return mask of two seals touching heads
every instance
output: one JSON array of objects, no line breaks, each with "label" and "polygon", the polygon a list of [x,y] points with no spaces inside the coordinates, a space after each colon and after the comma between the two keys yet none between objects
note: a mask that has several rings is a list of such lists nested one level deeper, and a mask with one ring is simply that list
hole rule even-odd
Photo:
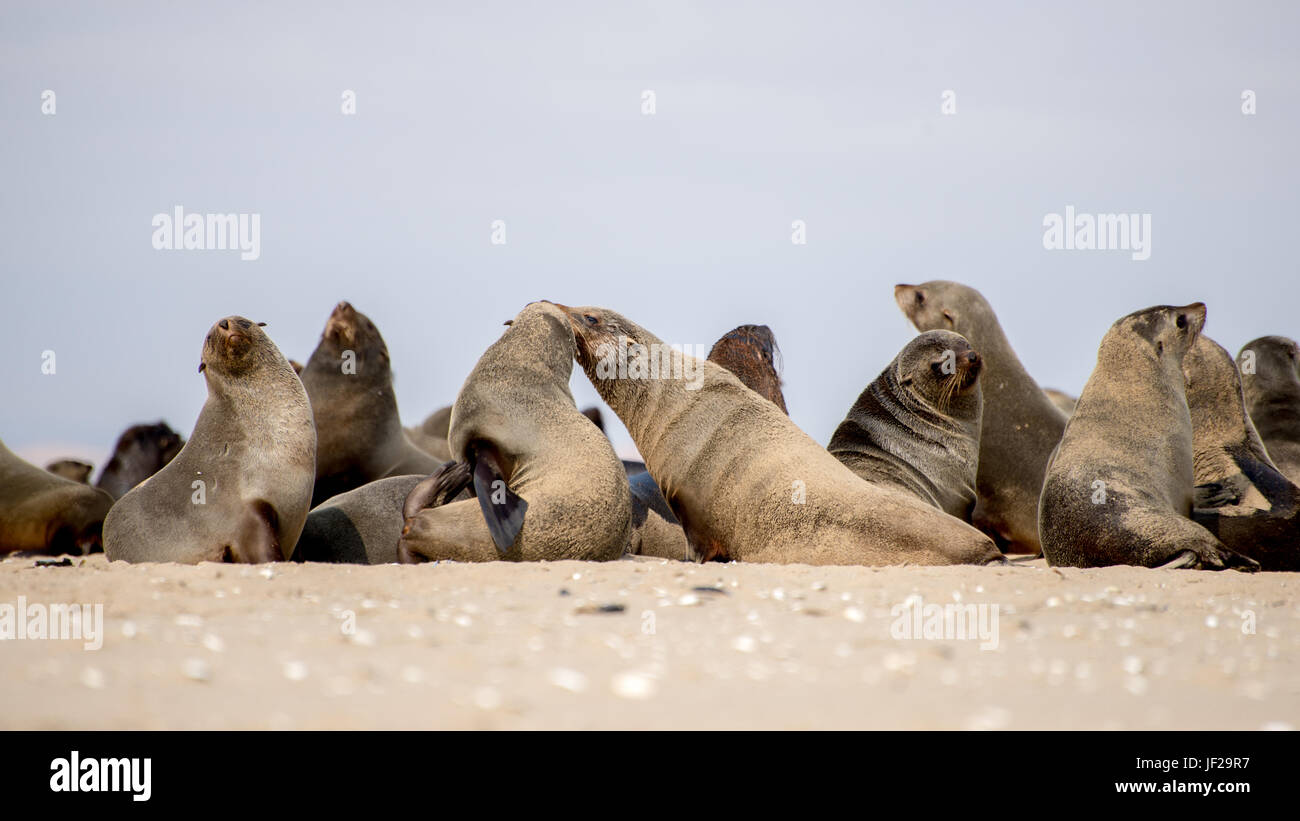
[{"label": "two seals touching heads", "polygon": [[955,517],[968,521],[976,500],[976,482],[983,405],[979,380],[984,360],[965,338],[951,331],[927,331],[911,341],[859,397],[829,441],[828,450],[858,476],[872,483],[898,488]]},{"label": "two seals touching heads", "polygon": [[980,439],[977,481],[977,501],[971,516],[972,524],[993,536],[1006,552],[1038,554],[1040,549],[1037,526],[1037,506],[1048,460],[1060,439],[1067,419],[1026,371],[1008,341],[989,303],[977,290],[958,283],[938,280],[916,285],[899,284],[895,288],[896,303],[918,331],[951,330],[965,337],[984,359],[982,393],[984,408]]},{"label": "two seals touching heads", "polygon": [[[563,306],[577,339],[577,359],[604,400],[622,419],[687,538],[691,558],[819,564],[984,563],[1003,560],[992,541],[968,525],[907,494],[863,481],[802,431],[776,405],[750,390],[730,371],[714,363],[673,351],[654,335],[615,312],[600,308]],[[648,369],[628,367],[624,377],[606,364],[609,351],[620,349],[620,336],[633,356],[667,357],[673,366],[650,376]]]},{"label": "two seals touching heads", "polygon": [[[574,336],[565,313],[549,302],[533,302],[519,312],[502,336],[486,350],[467,378],[453,406],[448,441],[456,462],[442,468],[412,490],[405,503],[406,522],[398,549],[400,561],[444,560],[473,561],[512,560],[611,560],[622,556],[631,536],[631,505],[627,474],[606,436],[577,409],[569,387],[575,352]],[[476,498],[447,502],[471,482]]]},{"label": "two seals touching heads", "polygon": [[1192,423],[1185,395],[1184,356],[1197,340],[1207,315],[1203,303],[1179,307],[1159,306],[1132,313],[1115,322],[1101,341],[1096,364],[1049,465],[1040,503],[1040,533],[1045,556],[1051,565],[1089,567],[1126,564],[1150,567],[1167,566],[1256,569],[1257,563],[1230,550],[1203,527],[1192,521],[1194,475]]},{"label": "two seals touching heads", "polygon": [[1194,500],[1192,519],[1207,529],[1229,548],[1259,562],[1263,570],[1300,571],[1300,488],[1279,471],[1271,460],[1245,408],[1241,376],[1231,354],[1202,333],[1185,356],[1183,368],[1187,381],[1186,397],[1193,429]]},{"label": "two seals touching heads", "polygon": [[102,491],[52,473],[22,459],[0,442],[0,554],[16,551],[85,554],[100,546],[104,519],[113,503],[112,497]]},{"label": "two seals touching heads", "polygon": [[1254,424],[1273,462],[1293,482],[1300,483],[1300,348],[1294,340],[1279,336],[1268,336],[1256,339],[1244,346],[1238,357],[1246,404]]},{"label": "two seals touching heads", "polygon": [[327,321],[318,345],[300,375],[310,401],[317,432],[317,466],[313,505],[377,479],[392,476],[430,473],[443,463],[413,444],[402,428],[393,387],[393,378],[387,347],[375,324],[346,301],[337,304]]},{"label": "two seals touching heads", "polygon": [[259,325],[236,315],[216,322],[205,338],[199,370],[205,377],[209,394],[187,443],[163,469],[127,493],[113,506],[104,524],[105,550],[110,560],[183,562],[218,561],[266,562],[283,560],[291,554],[310,508],[316,461],[316,436],[309,402],[301,380]]}]

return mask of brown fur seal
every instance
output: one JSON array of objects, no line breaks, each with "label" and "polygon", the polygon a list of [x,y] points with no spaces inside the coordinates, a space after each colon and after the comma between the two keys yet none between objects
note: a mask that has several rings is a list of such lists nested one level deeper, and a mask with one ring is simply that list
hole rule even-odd
[{"label": "brown fur seal", "polygon": [[891,486],[911,494],[959,519],[968,520],[976,500],[976,479],[982,411],[979,377],[983,360],[963,336],[949,331],[929,331],[914,338],[861,394],[829,441],[828,450],[860,477],[875,484]]},{"label": "brown fur seal", "polygon": [[89,478],[93,470],[93,465],[74,459],[60,459],[46,465],[46,471],[79,484],[89,484]]},{"label": "brown fur seal", "polygon": [[1230,549],[1259,561],[1263,570],[1300,570],[1300,488],[1274,466],[1245,408],[1240,373],[1230,353],[1202,334],[1184,358],[1183,369],[1187,379],[1187,402],[1193,429],[1194,497],[1193,520],[1211,532]]},{"label": "brown fur seal", "polygon": [[[739,326],[726,334],[714,344],[707,358],[735,374],[746,386],[788,413],[781,388],[782,382],[779,372],[779,350],[773,333],[768,326],[748,324]],[[630,550],[632,554],[683,560],[687,558],[688,547],[685,534],[651,476],[645,472],[644,463],[640,463],[640,471],[629,470],[633,507],[634,534]]]},{"label": "brown fur seal", "polygon": [[1265,336],[1245,345],[1238,357],[1247,408],[1269,456],[1279,470],[1293,482],[1300,483],[1300,352],[1295,341],[1282,336]]},{"label": "brown fur seal", "polygon": [[404,428],[409,439],[418,447],[443,462],[450,460],[450,449],[447,442],[452,406],[446,406],[433,412],[418,426]]},{"label": "brown fur seal", "polygon": [[96,486],[106,491],[116,499],[158,471],[174,458],[184,444],[184,438],[161,420],[154,424],[142,424],[131,426],[118,439],[112,456],[101,472]]},{"label": "brown fur seal", "polygon": [[315,434],[311,409],[303,385],[283,355],[257,324],[234,315],[216,322],[205,338],[199,370],[205,375],[209,394],[187,443],[164,468],[124,495],[111,509],[104,525],[105,550],[110,560],[183,562],[220,561],[264,562],[281,560],[291,555],[309,510],[315,469]]},{"label": "brown fur seal", "polygon": [[1068,417],[1072,414],[1077,404],[1077,398],[1059,390],[1050,388],[1045,388],[1044,392],[1052,403],[1055,406]]},{"label": "brown fur seal", "polygon": [[[457,460],[414,489],[406,504],[407,519],[398,554],[402,561],[437,560],[479,561],[504,560],[618,559],[624,552],[631,536],[630,498],[626,473],[607,438],[577,409],[569,389],[575,351],[574,337],[564,313],[550,303],[536,302],[524,307],[499,340],[488,348],[469,375],[455,402],[450,427],[450,446]],[[429,507],[462,487],[472,482],[477,498]]]},{"label": "brown fur seal", "polygon": [[[565,308],[578,340],[577,359],[604,400],[621,417],[676,518],[683,524],[692,558],[817,564],[984,563],[1003,560],[992,541],[972,527],[904,493],[864,482],[802,431],[777,406],[749,389],[730,371],[714,363],[672,351],[653,334],[612,311],[595,307]],[[612,352],[627,344],[628,368],[611,367]]]},{"label": "brown fur seal", "polygon": [[334,496],[310,511],[292,557],[294,561],[367,564],[393,563],[397,561],[397,548],[404,522],[403,512],[404,502],[414,487],[427,477],[420,475],[407,475],[377,480],[345,493]]},{"label": "brown fur seal", "polygon": [[974,525],[993,536],[1006,552],[1037,554],[1040,550],[1037,527],[1037,506],[1047,463],[1064,429],[1067,416],[1057,409],[1026,371],[1008,341],[991,307],[978,290],[949,281],[933,281],[918,285],[896,285],[895,300],[918,331],[951,330],[964,336],[983,358],[985,363],[981,383],[984,406],[977,483],[978,499],[970,520]]},{"label": "brown fur seal", "polygon": [[783,396],[779,362],[780,352],[773,333],[768,326],[748,324],[739,326],[726,334],[714,344],[707,358],[732,372],[749,388],[775,404],[784,412],[789,413]]},{"label": "brown fur seal", "polygon": [[1115,322],[1100,343],[1097,362],[1048,468],[1040,505],[1040,529],[1044,554],[1051,565],[1085,567],[1126,564],[1150,567],[1172,564],[1205,568],[1258,567],[1254,562],[1229,550],[1207,530],[1191,520],[1194,481],[1192,424],[1185,398],[1184,357],[1204,325],[1205,305],[1197,303],[1182,307],[1158,306],[1130,314]]},{"label": "brown fur seal", "polygon": [[20,458],[0,442],[0,554],[17,551],[84,554],[101,545],[101,535],[104,519],[114,501],[108,494],[49,472]]},{"label": "brown fur seal", "polygon": [[317,505],[329,498],[385,476],[428,474],[441,466],[441,461],[412,444],[402,429],[393,387],[393,378],[386,344],[373,322],[345,301],[336,306],[327,322],[319,344],[300,375],[310,400],[317,432],[317,474],[312,505]]}]

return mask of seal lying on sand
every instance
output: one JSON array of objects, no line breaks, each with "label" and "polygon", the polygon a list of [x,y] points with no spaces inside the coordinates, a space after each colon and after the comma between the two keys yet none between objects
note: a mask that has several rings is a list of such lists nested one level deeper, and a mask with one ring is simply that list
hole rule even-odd
[{"label": "seal lying on sand", "polygon": [[1040,531],[1045,555],[1051,565],[1085,567],[1125,564],[1153,567],[1169,564],[1215,569],[1226,567],[1257,568],[1258,564],[1228,549],[1208,531],[1191,520],[1194,481],[1192,424],[1185,397],[1184,356],[1196,339],[1205,321],[1205,305],[1197,303],[1181,307],[1159,306],[1129,314],[1114,323],[1101,342],[1097,362],[1050,463],[1040,502]]},{"label": "seal lying on sand", "polygon": [[[524,307],[501,337],[481,356],[459,393],[452,414],[449,443],[457,460],[416,487],[406,501],[406,521],[398,551],[400,561],[442,560],[475,561],[507,560],[616,559],[624,553],[631,535],[631,506],[627,475],[607,438],[577,409],[568,386],[574,364],[574,336],[565,315],[551,303],[536,302]],[[472,482],[477,499],[440,503]]]},{"label": "seal lying on sand", "polygon": [[397,561],[397,547],[404,521],[403,508],[407,496],[425,477],[420,474],[380,479],[331,498],[310,511],[292,558],[297,561],[368,564],[392,563]]},{"label": "seal lying on sand", "polygon": [[[622,419],[671,509],[686,531],[691,558],[819,564],[984,563],[1003,560],[991,540],[970,526],[906,494],[864,482],[796,426],[775,404],[758,396],[729,371],[719,365],[671,350],[652,334],[613,311],[595,307],[571,308],[564,306],[577,338],[577,359],[604,400]],[[625,377],[608,367],[609,352],[618,348],[623,336],[633,357]]]},{"label": "seal lying on sand", "polygon": [[1066,417],[1029,376],[1010,345],[990,305],[977,290],[955,282],[933,281],[918,285],[896,285],[895,300],[918,331],[951,330],[964,336],[983,358],[982,394],[984,403],[977,482],[978,499],[970,520],[974,525],[992,535],[1007,552],[1038,554],[1037,506],[1047,463],[1065,427]]},{"label": "seal lying on sand", "polygon": [[392,374],[387,347],[375,324],[345,301],[336,306],[327,322],[320,342],[300,375],[311,404],[317,432],[317,473],[312,505],[372,481],[389,476],[427,474],[437,469],[442,462],[414,445],[402,430],[392,383]]},{"label": "seal lying on sand", "polygon": [[1202,334],[1184,358],[1183,369],[1187,379],[1186,395],[1193,430],[1194,500],[1192,519],[1212,533],[1229,548],[1259,562],[1263,570],[1300,570],[1300,489],[1273,465],[1245,408],[1240,376],[1231,354]]},{"label": "seal lying on sand", "polygon": [[184,438],[161,420],[153,424],[140,424],[129,427],[118,439],[111,458],[102,470],[96,486],[108,492],[116,499],[160,470],[178,454],[184,444]]},{"label": "seal lying on sand", "polygon": [[968,521],[975,502],[982,405],[979,377],[983,360],[962,335],[947,331],[929,331],[914,338],[861,394],[829,441],[828,450],[857,475],[872,483],[898,488],[953,516]]},{"label": "seal lying on sand", "polygon": [[160,471],[124,495],[110,510],[104,524],[104,546],[109,560],[194,562],[213,561],[269,562],[282,560],[291,555],[309,510],[316,463],[316,438],[311,409],[303,385],[283,355],[258,325],[234,315],[216,322],[205,338],[199,371],[205,375],[209,394],[194,429],[180,453]]},{"label": "seal lying on sand", "polygon": [[1300,483],[1300,349],[1295,341],[1285,337],[1269,336],[1257,339],[1244,346],[1238,357],[1247,409],[1270,457],[1279,470],[1293,482]]},{"label": "seal lying on sand", "polygon": [[107,493],[54,474],[22,459],[0,442],[0,554],[15,551],[84,554],[100,546],[103,523],[113,501]]}]

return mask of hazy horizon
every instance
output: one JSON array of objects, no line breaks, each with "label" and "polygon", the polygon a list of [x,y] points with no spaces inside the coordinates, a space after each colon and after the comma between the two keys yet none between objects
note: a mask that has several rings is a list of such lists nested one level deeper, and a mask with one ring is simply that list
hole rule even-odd
[{"label": "hazy horizon", "polygon": [[[783,352],[785,395],[793,421],[824,444],[857,396],[915,333],[893,302],[893,284],[952,278],[982,290],[1024,364],[1041,385],[1078,394],[1091,371],[1102,334],[1117,317],[1153,304],[1208,303],[1207,334],[1232,352],[1262,334],[1299,335],[1300,276],[1289,245],[1299,197],[1300,7],[1277,3],[1090,4],[1086,7],[931,4],[710,5],[658,2],[612,8],[596,3],[538,7],[394,4],[181,7],[75,3],[0,9],[0,164],[6,183],[1,199],[0,302],[14,309],[2,329],[0,440],[34,462],[70,455],[102,464],[127,425],[164,419],[187,438],[207,393],[197,368],[203,336],[216,319],[235,313],[260,321],[287,357],[306,362],[335,303],[346,299],[375,321],[390,348],[405,425],[452,401],[475,361],[522,305],[537,299],[614,308],[669,342],[706,346],[739,323],[769,324]],[[246,262],[233,250],[154,250],[154,214],[184,211],[260,215],[260,257]],[[1044,217],[1070,208],[1087,213],[1150,215],[1150,258],[1139,262],[1127,250],[1045,250]],[[599,402],[583,373],[571,381],[579,408]],[[604,416],[618,451],[635,452],[609,409]],[[807,244],[791,243],[793,221],[805,222]],[[41,373],[45,350],[57,354],[56,374]],[[355,115],[340,111],[344,91],[355,91]],[[495,220],[506,222],[506,244],[492,244]],[[42,113],[44,91],[55,92],[56,113]],[[654,91],[655,113],[642,114],[644,90]],[[1243,91],[1253,91],[1256,114],[1243,114]],[[951,89],[957,113],[941,109]]]}]

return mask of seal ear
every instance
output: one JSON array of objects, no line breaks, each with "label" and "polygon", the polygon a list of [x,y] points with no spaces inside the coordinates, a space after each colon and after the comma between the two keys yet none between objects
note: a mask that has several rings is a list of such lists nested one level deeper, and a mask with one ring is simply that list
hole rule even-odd
[{"label": "seal ear", "polygon": [[206,368],[206,364],[205,362],[201,362],[198,368],[198,373],[202,373],[204,372]]},{"label": "seal ear", "polygon": [[511,490],[505,482],[501,456],[495,446],[488,442],[477,442],[471,449],[474,488],[486,523],[499,552],[505,555],[513,545],[522,527],[528,503]]}]

